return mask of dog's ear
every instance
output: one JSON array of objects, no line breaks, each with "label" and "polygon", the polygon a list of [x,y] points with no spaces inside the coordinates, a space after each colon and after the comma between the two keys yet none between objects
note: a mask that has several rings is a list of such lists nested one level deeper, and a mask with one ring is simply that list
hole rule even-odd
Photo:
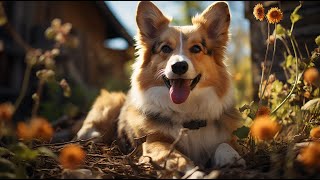
[{"label": "dog's ear", "polygon": [[218,2],[214,3],[203,11],[201,14],[192,19],[192,23],[195,24],[199,24],[205,28],[207,32],[209,40],[210,39],[214,39],[215,41],[226,42],[228,41],[229,37],[230,14],[228,4],[225,2]]},{"label": "dog's ear", "polygon": [[170,22],[170,20],[164,16],[162,12],[151,2],[147,1],[140,1],[138,5],[136,16],[137,25],[139,30],[139,34],[143,37],[152,39],[156,37],[163,28],[167,27]]}]

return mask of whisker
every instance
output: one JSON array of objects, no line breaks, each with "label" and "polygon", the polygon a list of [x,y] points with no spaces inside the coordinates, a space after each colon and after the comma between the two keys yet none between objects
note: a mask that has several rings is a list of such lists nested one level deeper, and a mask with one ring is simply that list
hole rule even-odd
[{"label": "whisker", "polygon": [[155,79],[157,80],[161,78],[164,74],[164,69],[161,69],[157,71],[155,75]]}]

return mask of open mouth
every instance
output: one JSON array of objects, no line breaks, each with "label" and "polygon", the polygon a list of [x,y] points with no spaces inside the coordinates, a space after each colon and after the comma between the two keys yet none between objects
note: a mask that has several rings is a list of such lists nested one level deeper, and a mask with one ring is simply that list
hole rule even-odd
[{"label": "open mouth", "polygon": [[193,79],[180,79],[182,78],[176,79],[168,79],[164,74],[162,77],[164,82],[169,89],[170,91],[170,97],[172,101],[176,104],[180,104],[186,101],[190,93],[190,91],[194,89],[200,80],[201,76],[201,74],[199,74]]}]

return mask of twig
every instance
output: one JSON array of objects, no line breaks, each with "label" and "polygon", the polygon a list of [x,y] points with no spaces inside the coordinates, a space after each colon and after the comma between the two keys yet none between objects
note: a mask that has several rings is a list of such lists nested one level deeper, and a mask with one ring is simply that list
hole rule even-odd
[{"label": "twig", "polygon": [[45,144],[35,145],[34,148],[44,146],[61,146],[66,144],[77,143],[79,142],[82,143],[88,142],[92,140],[101,137],[99,136],[95,137],[94,137],[84,140],[81,139],[77,140],[70,141],[58,143],[49,144]]},{"label": "twig", "polygon": [[171,154],[175,149],[176,144],[181,140],[182,136],[182,135],[187,134],[185,133],[189,130],[186,128],[181,128],[178,136],[172,144],[171,144],[169,153],[168,154],[166,158],[165,157],[164,167],[163,165],[164,169],[166,166],[167,160],[168,162],[169,157]]}]

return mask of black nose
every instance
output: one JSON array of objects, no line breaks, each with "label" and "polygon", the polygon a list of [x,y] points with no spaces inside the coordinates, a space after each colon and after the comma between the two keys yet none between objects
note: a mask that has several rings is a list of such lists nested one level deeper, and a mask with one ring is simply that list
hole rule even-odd
[{"label": "black nose", "polygon": [[172,68],[173,73],[180,75],[181,75],[187,72],[188,68],[188,65],[186,61],[180,61],[182,62],[177,62],[171,66]]}]

